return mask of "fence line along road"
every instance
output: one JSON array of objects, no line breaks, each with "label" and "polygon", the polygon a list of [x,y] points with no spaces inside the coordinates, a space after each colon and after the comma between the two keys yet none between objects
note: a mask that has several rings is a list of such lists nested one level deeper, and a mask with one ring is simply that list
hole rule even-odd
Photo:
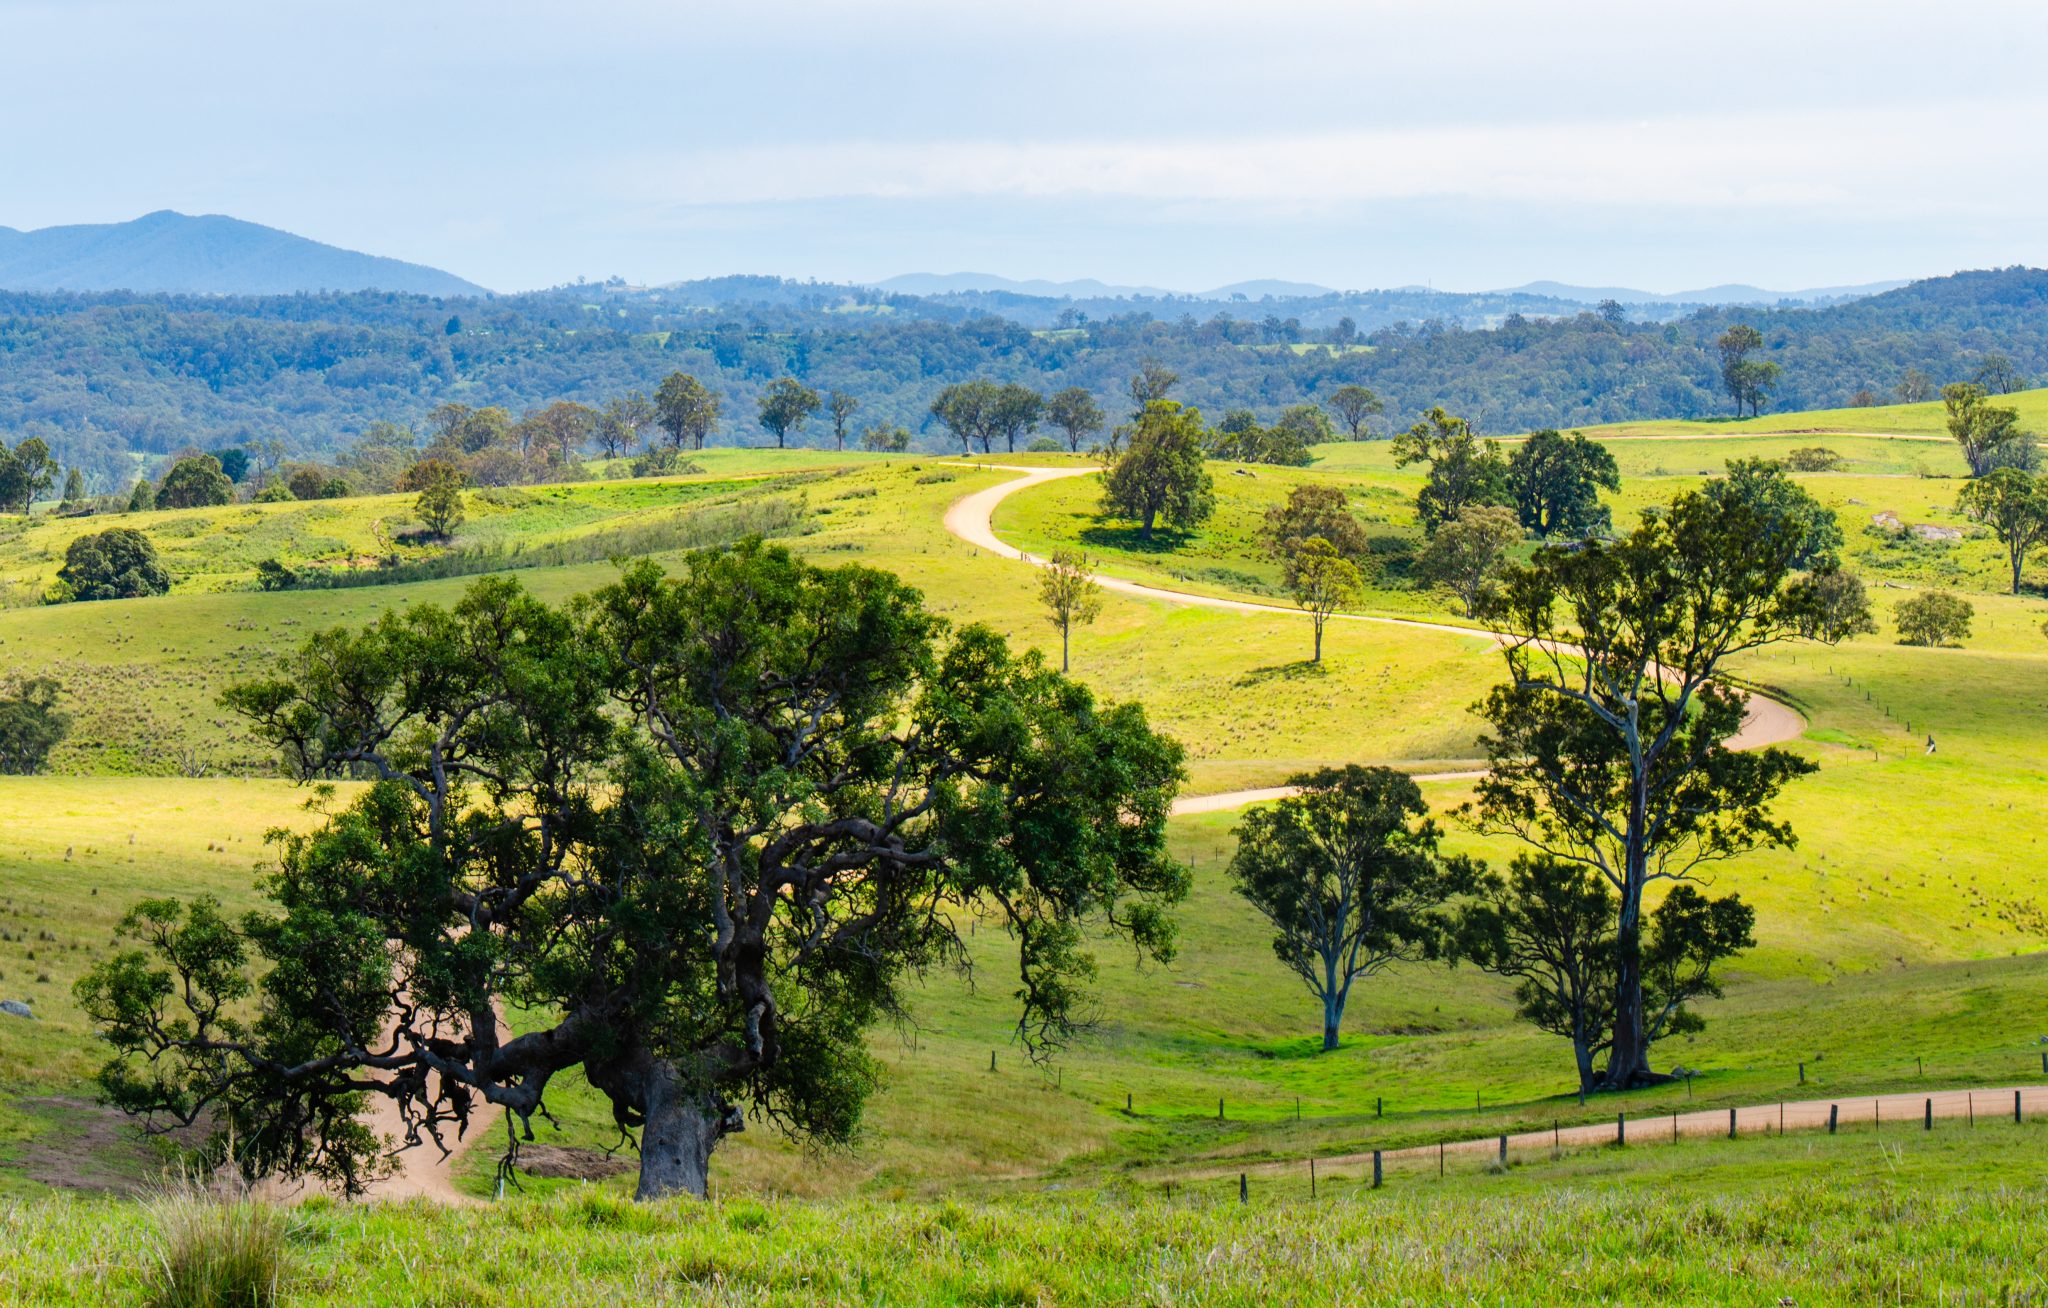
[{"label": "fence line along road", "polygon": [[[1628,1147],[1668,1142],[1676,1137],[1729,1137],[1732,1122],[1737,1135],[1760,1135],[1797,1130],[1827,1130],[1832,1116],[1844,1129],[1885,1125],[1924,1130],[1928,1121],[2013,1120],[2048,1104],[2048,1085],[2028,1085],[1914,1092],[1762,1103],[1738,1107],[1618,1116],[1618,1120],[1422,1144],[1314,1157],[1319,1170],[1372,1164],[1376,1156],[1384,1161],[1456,1159],[1489,1161],[1499,1158],[1504,1138],[1509,1151],[1611,1145],[1619,1139]],[[1255,1175],[1298,1170],[1307,1160],[1293,1159],[1249,1164],[1221,1164],[1177,1174],[1176,1179],[1228,1176],[1248,1172]]]}]

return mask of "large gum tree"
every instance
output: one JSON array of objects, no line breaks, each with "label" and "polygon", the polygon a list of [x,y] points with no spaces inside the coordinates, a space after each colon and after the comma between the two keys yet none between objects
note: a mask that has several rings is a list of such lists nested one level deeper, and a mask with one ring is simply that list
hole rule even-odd
[{"label": "large gum tree", "polygon": [[1750,466],[1644,514],[1634,529],[1616,541],[1540,551],[1529,566],[1511,568],[1480,606],[1479,617],[1504,634],[1509,679],[1481,704],[1490,767],[1468,812],[1481,831],[1516,836],[1547,858],[1589,869],[1615,892],[1612,1033],[1602,1085],[1615,1090],[1658,1079],[1648,1061],[1655,1023],[1646,1020],[1643,949],[1646,893],[1654,883],[1691,881],[1712,865],[1757,848],[1793,843],[1792,829],[1772,815],[1771,802],[1790,781],[1815,769],[1811,762],[1782,748],[1731,750],[1745,718],[1745,695],[1727,683],[1730,659],[1798,636],[1832,642],[1869,627],[1861,587],[1809,548],[1833,521],[1774,465]]},{"label": "large gum tree", "polygon": [[[1188,887],[1163,838],[1182,755],[1130,705],[1097,705],[1086,690],[978,626],[952,630],[895,576],[856,566],[821,570],[769,545],[691,556],[679,577],[643,561],[588,599],[554,608],[501,578],[477,583],[452,610],[423,605],[311,639],[272,676],[227,695],[300,777],[366,779],[314,832],[280,838],[269,909],[232,922],[211,903],[147,902],[127,922],[141,943],[91,972],[79,992],[114,1047],[101,1079],[111,1101],[161,1123],[205,1121],[235,1141],[249,1173],[316,1174],[354,1191],[386,1165],[386,1151],[468,1128],[481,1105],[501,1110],[526,1139],[557,1075],[579,1067],[640,1147],[640,1196],[705,1195],[714,1146],[752,1117],[819,1142],[848,1140],[876,1078],[865,1034],[902,1009],[902,985],[931,966],[964,962],[958,923],[993,913],[1016,937],[1021,1040],[1038,1053],[1055,1048],[1078,1024],[1094,928],[1122,935],[1156,958],[1171,954],[1169,907]],[[358,1119],[372,1095],[394,1101],[404,1138],[380,1141]]]}]

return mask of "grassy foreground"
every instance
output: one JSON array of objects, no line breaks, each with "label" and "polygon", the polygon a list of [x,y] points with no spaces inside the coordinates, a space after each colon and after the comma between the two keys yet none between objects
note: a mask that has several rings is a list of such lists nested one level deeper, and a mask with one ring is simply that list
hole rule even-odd
[{"label": "grassy foreground", "polygon": [[[1446,1176],[1394,1175],[1376,1192],[1354,1174],[1323,1178],[1311,1200],[1305,1175],[1287,1183],[1259,1180],[1241,1205],[1234,1177],[1164,1193],[1123,1188],[986,1201],[816,1203],[745,1198],[640,1206],[598,1189],[471,1208],[307,1204],[289,1215],[278,1280],[286,1303],[316,1305],[650,1304],[1320,1304],[1365,1302],[1896,1303],[2035,1303],[2046,1289],[2048,1127],[1984,1124],[1972,1130],[1861,1132],[1576,1151]],[[0,1206],[0,1294],[7,1302],[65,1305],[147,1303],[161,1221],[108,1201],[47,1200]]]}]

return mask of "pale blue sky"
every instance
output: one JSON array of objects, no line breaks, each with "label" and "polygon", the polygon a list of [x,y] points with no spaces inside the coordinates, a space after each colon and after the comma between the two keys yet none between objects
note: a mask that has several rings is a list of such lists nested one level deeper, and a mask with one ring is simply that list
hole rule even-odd
[{"label": "pale blue sky", "polygon": [[1669,290],[1734,280],[1787,289],[2048,259],[2048,7],[2035,3],[1475,3],[1141,0],[1027,3],[538,4],[460,0],[295,4],[141,0],[0,0],[0,225],[117,221],[159,208],[234,214],[349,247],[430,263],[507,291],[608,274],[653,282],[739,271],[838,279],[963,270],[1194,288],[1275,276],[1353,289],[1422,282],[1469,290],[1544,278]]}]

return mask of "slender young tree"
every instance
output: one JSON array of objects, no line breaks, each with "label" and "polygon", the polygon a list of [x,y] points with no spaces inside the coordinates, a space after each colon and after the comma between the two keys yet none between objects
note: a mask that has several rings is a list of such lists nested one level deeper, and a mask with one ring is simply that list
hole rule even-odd
[{"label": "slender young tree", "polygon": [[1497,506],[1468,506],[1431,536],[1418,560],[1418,570],[1424,579],[1457,595],[1468,617],[1474,614],[1483,593],[1491,586],[1508,559],[1508,551],[1523,540],[1524,532],[1513,511]]},{"label": "slender young tree", "polygon": [[994,383],[981,378],[950,385],[941,390],[929,410],[962,444],[963,454],[972,455],[975,441],[980,440],[986,451],[992,443],[996,413],[1000,398],[1000,388]]},{"label": "slender young tree", "polygon": [[1319,664],[1326,624],[1332,614],[1357,598],[1363,586],[1359,568],[1321,536],[1311,536],[1299,543],[1286,562],[1286,581],[1296,605],[1311,615],[1313,632],[1312,662]]},{"label": "slender young tree", "polygon": [[1395,437],[1392,447],[1397,467],[1423,461],[1430,466],[1426,481],[1417,498],[1417,516],[1427,532],[1433,533],[1442,524],[1453,519],[1468,505],[1510,505],[1507,464],[1494,441],[1480,441],[1465,420],[1434,406],[1407,432]]},{"label": "slender young tree", "polygon": [[1342,1019],[1354,984],[1394,963],[1436,956],[1444,942],[1450,901],[1473,885],[1476,868],[1466,860],[1439,857],[1440,834],[1414,781],[1396,770],[1353,766],[1291,777],[1297,794],[1249,811],[1235,832],[1238,844],[1229,869],[1235,888],[1277,929],[1272,945],[1280,961],[1302,979],[1323,1006],[1323,1051],[1338,1048]]},{"label": "slender young tree", "polygon": [[1516,836],[1543,854],[1586,866],[1607,880],[1617,894],[1614,1029],[1603,1085],[1617,1089],[1657,1079],[1648,1062],[1654,1029],[1645,1012],[1642,933],[1646,891],[1653,882],[1686,880],[1700,867],[1761,847],[1793,844],[1792,829],[1771,816],[1770,803],[1789,781],[1815,770],[1812,763],[1779,747],[1737,753],[1727,747],[1744,719],[1744,696],[1721,680],[1729,658],[1796,636],[1833,642],[1866,620],[1818,577],[1795,572],[1810,520],[1760,488],[1780,471],[1743,483],[1719,479],[1675,499],[1616,542],[1540,551],[1530,566],[1507,569],[1499,589],[1483,599],[1479,615],[1505,635],[1509,680],[1482,703],[1490,768],[1467,812],[1481,831]]},{"label": "slender young tree", "polygon": [[1945,408],[1947,428],[1969,464],[1972,477],[1983,477],[2002,465],[2008,452],[2022,446],[2029,439],[2018,425],[2019,414],[2017,408],[1990,404],[1984,387],[1973,383],[1955,383],[1942,388],[1941,395]]},{"label": "slender young tree", "polygon": [[843,451],[845,447],[849,421],[859,407],[859,401],[851,395],[834,389],[827,395],[825,406],[833,427],[836,448]]},{"label": "slender young tree", "polygon": [[646,429],[656,424],[658,416],[654,403],[638,390],[608,402],[600,413],[596,428],[596,436],[607,458],[617,458],[630,453]]},{"label": "slender young tree", "polygon": [[1086,555],[1078,551],[1060,549],[1054,551],[1047,566],[1040,571],[1040,597],[1051,622],[1060,632],[1062,640],[1062,673],[1069,671],[1070,632],[1074,626],[1091,624],[1099,615],[1103,604],[1101,588],[1095,581]]}]

